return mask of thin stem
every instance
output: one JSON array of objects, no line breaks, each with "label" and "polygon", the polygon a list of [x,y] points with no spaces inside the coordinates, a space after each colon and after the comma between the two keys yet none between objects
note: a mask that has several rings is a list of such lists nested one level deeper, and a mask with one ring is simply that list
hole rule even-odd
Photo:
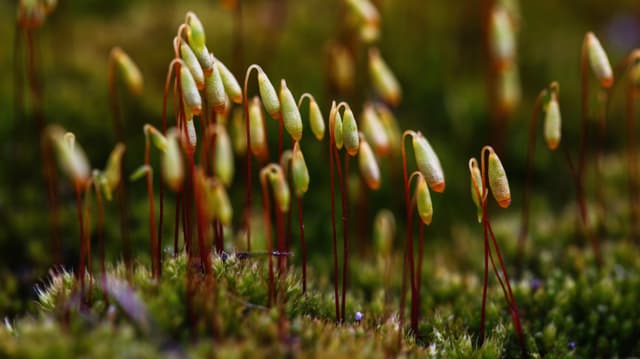
[{"label": "thin stem", "polygon": [[629,80],[626,91],[626,115],[627,137],[628,176],[629,190],[630,223],[632,227],[632,236],[636,241],[640,236],[640,227],[637,225],[640,218],[640,213],[638,204],[639,196],[639,183],[638,178],[639,174],[637,154],[636,123],[635,125],[634,105],[635,97],[633,85]]},{"label": "thin stem", "polygon": [[[102,195],[99,188],[95,185],[95,193],[98,210],[97,229],[96,227],[97,232],[99,251],[100,266],[102,286],[104,289],[106,285],[106,277],[105,256],[104,233],[104,208],[103,204]],[[105,291],[103,291],[105,303],[108,303],[108,296]]]},{"label": "thin stem", "polygon": [[[151,240],[150,242],[151,248],[150,254],[151,266],[151,272],[154,278],[158,279],[158,273],[156,257],[157,240],[156,233],[155,213],[153,189],[152,171],[149,166],[149,169],[146,174],[147,190],[149,205],[149,220]],[[145,165],[150,166],[150,141],[147,135],[145,138]]]},{"label": "thin stem", "polygon": [[521,216],[521,223],[517,253],[519,268],[522,268],[526,242],[528,234],[529,218],[530,191],[531,183],[531,176],[532,164],[535,151],[535,147],[536,131],[539,114],[543,99],[547,92],[546,90],[542,90],[537,97],[532,111],[532,115],[530,121],[528,143],[528,147],[526,167],[525,186],[523,193],[523,202]]},{"label": "thin stem", "polygon": [[[342,212],[343,232],[343,255],[342,288],[341,311],[341,321],[345,322],[346,294],[347,287],[348,257],[348,210],[346,188],[346,177],[347,173],[342,174],[341,163],[337,150],[334,146],[336,164],[338,171],[337,170],[341,197]],[[345,171],[348,170],[349,157],[345,153]]]},{"label": "thin stem", "polygon": [[202,199],[204,195],[201,181],[196,179],[203,177],[202,169],[198,167],[198,173],[200,176],[196,177],[196,171],[194,166],[192,153],[189,157],[190,165],[192,169],[192,178],[193,188],[196,210],[196,217],[198,236],[199,253],[201,264],[204,269],[205,276],[211,273],[211,268],[209,252],[209,247],[205,245],[206,229],[204,217],[204,205]]},{"label": "thin stem", "polygon": [[[483,219],[484,246],[484,276],[483,285],[481,314],[480,331],[479,346],[483,346],[485,335],[486,304],[488,283],[488,276],[489,270],[488,266],[489,248],[489,244],[487,236],[487,227],[486,223]],[[483,218],[485,217],[485,207],[483,204]]]},{"label": "thin stem", "polygon": [[180,216],[180,210],[181,196],[179,192],[176,197],[175,219],[174,222],[174,258],[177,258],[179,250],[179,238]]},{"label": "thin stem", "polygon": [[[276,223],[276,234],[278,245],[278,251],[283,252],[287,251],[285,238],[284,235],[284,213],[278,209],[275,211]],[[286,271],[287,263],[287,258],[283,257],[278,257],[278,278],[281,278]]]},{"label": "thin stem", "polygon": [[306,256],[307,252],[305,239],[304,232],[304,226],[303,213],[302,200],[301,196],[297,196],[298,217],[301,243],[302,249],[302,270],[303,290],[303,294],[306,293],[307,282],[306,279]]},{"label": "thin stem", "polygon": [[[272,243],[270,203],[269,189],[267,183],[266,172],[260,174],[260,180],[263,197],[263,214],[265,230],[265,234],[267,245],[267,252],[272,253]],[[269,275],[268,307],[270,307],[275,296],[275,289],[273,265],[273,259],[271,255],[268,257]]]},{"label": "thin stem", "polygon": [[80,256],[78,274],[79,272],[81,287],[81,302],[85,301],[84,300],[85,284],[85,255],[86,247],[85,249],[84,230],[84,222],[82,210],[81,185],[76,182],[75,184],[76,200],[77,214],[79,226],[80,242]]},{"label": "thin stem", "polygon": [[335,141],[333,128],[337,109],[335,101],[332,104],[329,120],[329,141],[328,145],[330,162],[329,166],[330,172],[330,190],[331,194],[330,199],[331,209],[332,229],[334,269],[334,293],[335,303],[336,321],[340,321],[340,300],[338,292],[338,264],[337,241],[337,234],[335,216],[335,203],[334,160],[334,141]]}]

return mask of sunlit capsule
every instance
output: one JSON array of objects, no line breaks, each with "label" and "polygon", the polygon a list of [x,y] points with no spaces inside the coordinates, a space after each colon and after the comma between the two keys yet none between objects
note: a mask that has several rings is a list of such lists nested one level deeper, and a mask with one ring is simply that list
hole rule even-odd
[{"label": "sunlit capsule", "polygon": [[324,136],[325,130],[325,126],[324,119],[318,104],[312,97],[309,102],[309,106],[310,126],[313,133],[317,140],[322,140]]},{"label": "sunlit capsule", "polygon": [[188,26],[186,32],[187,39],[189,43],[189,45],[193,48],[195,53],[199,52],[205,47],[206,43],[206,38],[204,28],[198,17],[193,12],[189,11],[186,16],[186,23]]},{"label": "sunlit capsule", "polygon": [[260,157],[266,154],[267,152],[264,117],[261,106],[260,101],[258,97],[254,97],[249,106],[250,138],[251,151],[256,156]]},{"label": "sunlit capsule", "polygon": [[239,83],[236,78],[233,74],[225,65],[225,64],[211,55],[213,58],[222,78],[225,90],[228,96],[233,102],[238,104],[242,103],[243,97],[242,90]]},{"label": "sunlit capsule", "polygon": [[334,136],[334,142],[337,149],[342,149],[343,145],[343,122],[341,116],[339,112],[336,112],[334,120],[334,130],[333,128]]},{"label": "sunlit capsule", "polygon": [[151,139],[151,141],[156,148],[162,152],[166,151],[167,145],[167,140],[165,136],[158,130],[153,126],[149,124],[146,124],[143,129],[144,134]]},{"label": "sunlit capsule", "polygon": [[151,166],[145,164],[140,166],[129,176],[129,180],[133,182],[137,181],[143,178],[147,175],[152,173],[152,169]]},{"label": "sunlit capsule", "polygon": [[90,165],[85,153],[81,146],[75,142],[75,137],[72,133],[68,132],[61,136],[57,136],[53,139],[62,170],[77,186],[84,187],[86,184],[90,176]]},{"label": "sunlit capsule", "polygon": [[225,127],[221,126],[216,126],[217,130],[215,136],[215,159],[213,165],[214,173],[226,187],[230,186],[232,182],[234,174],[234,170],[233,153],[229,136]]},{"label": "sunlit capsule", "polygon": [[130,92],[135,95],[139,95],[142,91],[143,87],[143,77],[138,67],[128,55],[119,47],[114,47],[112,50],[112,55],[117,65],[123,80]]},{"label": "sunlit capsule", "polygon": [[295,141],[299,141],[302,138],[303,128],[302,120],[300,112],[295,100],[291,92],[288,88],[284,79],[281,82],[279,98],[281,109],[281,116],[284,126],[287,131]]},{"label": "sunlit capsule", "polygon": [[180,54],[183,61],[186,65],[190,71],[197,85],[198,89],[203,89],[205,85],[205,80],[203,71],[201,66],[196,56],[192,50],[189,45],[183,42],[180,46]]},{"label": "sunlit capsule", "polygon": [[305,161],[304,156],[301,150],[298,142],[295,143],[291,163],[291,167],[293,182],[294,189],[298,197],[300,197],[307,192],[310,180],[308,169]]},{"label": "sunlit capsule", "polygon": [[482,220],[482,202],[483,186],[481,173],[479,167],[478,169],[477,160],[473,157],[470,161],[470,180],[471,196],[475,205],[477,209],[477,219],[480,224]]},{"label": "sunlit capsule", "polygon": [[443,192],[446,184],[444,174],[439,160],[436,154],[427,140],[421,133],[419,133],[411,138],[414,151],[416,163],[419,170],[423,175],[425,177],[428,184],[435,192]]},{"label": "sunlit capsule", "polygon": [[213,211],[215,218],[219,220],[223,225],[230,225],[233,215],[233,211],[232,206],[227,193],[223,185],[219,184],[213,184],[213,203],[209,204],[214,206]]},{"label": "sunlit capsule", "polygon": [[274,119],[278,119],[281,117],[280,110],[280,103],[277,92],[267,76],[263,71],[259,71],[258,78],[259,91],[261,99],[268,114]]},{"label": "sunlit capsule", "polygon": [[613,77],[613,72],[608,58],[599,40],[592,32],[588,32],[585,36],[585,41],[587,48],[587,53],[590,66],[597,79],[599,80],[602,87],[609,88],[613,85],[614,78]]},{"label": "sunlit capsule", "polygon": [[178,139],[177,129],[173,128],[167,132],[167,147],[161,159],[162,163],[163,178],[168,187],[173,191],[177,192],[181,190],[184,179],[184,172],[182,156]]},{"label": "sunlit capsule", "polygon": [[505,208],[509,207],[511,200],[509,184],[506,173],[500,160],[496,153],[492,149],[489,154],[488,167],[488,174],[489,186],[495,199],[501,208]]},{"label": "sunlit capsule", "polygon": [[392,253],[393,239],[395,237],[396,225],[395,219],[393,213],[387,209],[382,209],[377,214],[374,220],[373,234],[374,244],[377,252],[381,254],[385,257],[387,257]]},{"label": "sunlit capsule", "polygon": [[380,170],[377,161],[373,152],[370,146],[366,141],[362,141],[359,145],[359,166],[360,172],[365,182],[369,188],[373,190],[377,190],[380,186],[381,178]]},{"label": "sunlit capsule", "polygon": [[554,150],[558,147],[561,139],[561,116],[558,102],[556,92],[551,92],[550,99],[546,107],[546,111],[544,119],[544,134],[545,140],[549,149]]},{"label": "sunlit capsule", "polygon": [[347,107],[344,112],[344,117],[342,125],[343,139],[344,146],[347,152],[350,156],[354,156],[358,153],[359,143],[359,136],[357,124],[355,118],[351,109]]},{"label": "sunlit capsule", "polygon": [[289,188],[285,179],[284,174],[278,165],[277,170],[276,170],[269,173],[269,180],[271,184],[275,202],[278,208],[282,213],[286,213],[289,211],[290,197],[290,193]]},{"label": "sunlit capsule", "polygon": [[105,180],[107,187],[109,191],[109,195],[107,199],[110,200],[110,192],[116,189],[120,182],[121,178],[122,159],[125,152],[125,145],[119,142],[114,148],[110,154],[106,164],[103,176]]},{"label": "sunlit capsule", "polygon": [[241,107],[237,107],[232,111],[231,122],[231,131],[233,148],[236,155],[242,155],[246,153],[247,146],[246,129],[246,125],[244,117],[244,112]]},{"label": "sunlit capsule", "polygon": [[491,47],[493,54],[499,65],[501,67],[509,66],[515,59],[516,55],[516,42],[514,25],[511,18],[506,9],[501,6],[494,7],[491,15],[490,30]]},{"label": "sunlit capsule", "polygon": [[181,66],[180,71],[180,82],[182,94],[183,99],[187,109],[194,115],[198,115],[201,113],[202,105],[201,97],[197,87],[189,69],[185,66]]},{"label": "sunlit capsule", "polygon": [[514,64],[502,69],[498,72],[497,87],[497,100],[499,109],[502,113],[509,114],[513,112],[521,100],[521,91],[519,73],[517,68]]},{"label": "sunlit capsule", "polygon": [[402,95],[402,90],[395,76],[381,57],[379,51],[375,48],[371,48],[369,51],[369,71],[373,86],[382,99],[387,103],[394,106],[398,105],[400,103]]},{"label": "sunlit capsule", "polygon": [[361,122],[362,131],[370,142],[377,155],[383,156],[389,153],[390,147],[388,134],[380,118],[371,104],[367,103],[363,110]]},{"label": "sunlit capsule", "polygon": [[207,99],[208,105],[212,107],[216,113],[222,113],[226,110],[227,98],[227,94],[225,90],[223,82],[220,71],[218,66],[214,66],[212,71],[205,78],[205,94]]},{"label": "sunlit capsule", "polygon": [[429,190],[426,182],[423,176],[419,176],[416,191],[416,201],[419,215],[424,224],[429,225],[432,220],[433,210],[432,203]]}]

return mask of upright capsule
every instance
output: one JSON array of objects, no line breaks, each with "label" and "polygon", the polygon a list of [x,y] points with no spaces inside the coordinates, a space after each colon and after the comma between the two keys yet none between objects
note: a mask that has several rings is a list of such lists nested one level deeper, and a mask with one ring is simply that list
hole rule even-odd
[{"label": "upright capsule", "polygon": [[550,93],[550,98],[546,108],[544,120],[544,135],[547,146],[550,150],[555,150],[558,146],[560,142],[561,138],[561,116],[557,96],[555,92]]},{"label": "upright capsule", "polygon": [[293,183],[294,188],[297,196],[300,197],[306,193],[308,189],[310,178],[307,166],[305,160],[304,156],[301,150],[298,142],[296,142],[294,146],[291,162],[291,167]]},{"label": "upright capsule", "polygon": [[418,182],[416,192],[416,202],[419,216],[424,224],[428,225],[432,222],[433,208],[429,190],[426,182],[423,176],[418,176]]},{"label": "upright capsule", "polygon": [[470,182],[471,196],[477,210],[477,218],[479,224],[482,220],[482,206],[483,184],[480,168],[479,170],[476,158],[472,158],[469,163],[470,177]]},{"label": "upright capsule", "polygon": [[167,133],[167,147],[162,157],[162,168],[164,181],[171,190],[178,193],[182,187],[184,179],[184,169],[180,147],[178,140],[178,134],[176,129],[172,128]]},{"label": "upright capsule", "polygon": [[229,187],[232,182],[234,174],[234,163],[232,145],[226,129],[224,126],[218,125],[215,132],[215,154],[213,166],[214,173],[220,180],[224,186]]}]

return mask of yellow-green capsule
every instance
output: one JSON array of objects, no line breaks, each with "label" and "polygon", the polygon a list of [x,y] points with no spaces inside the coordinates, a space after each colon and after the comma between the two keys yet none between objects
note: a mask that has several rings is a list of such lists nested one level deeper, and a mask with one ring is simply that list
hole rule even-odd
[{"label": "yellow-green capsule", "polygon": [[373,86],[376,91],[385,102],[393,106],[399,105],[402,95],[402,90],[395,76],[381,57],[377,48],[371,48],[369,51],[369,71]]},{"label": "yellow-green capsule", "polygon": [[82,187],[88,182],[90,175],[90,167],[89,162],[85,153],[81,146],[74,141],[75,136],[67,136],[69,135],[74,135],[68,132],[58,145],[58,152],[63,172],[76,184]]},{"label": "yellow-green capsule", "polygon": [[129,177],[129,180],[132,182],[138,181],[144,177],[148,174],[152,174],[152,169],[150,165],[140,165]]},{"label": "yellow-green capsule", "polygon": [[225,90],[221,74],[218,66],[214,66],[212,71],[205,77],[205,94],[207,99],[208,105],[212,107],[216,113],[222,113],[226,110],[227,98],[227,94]]},{"label": "yellow-green capsule", "polygon": [[360,172],[365,182],[369,188],[373,190],[377,190],[380,186],[381,178],[380,170],[377,161],[373,152],[370,146],[366,141],[362,141],[359,146],[359,166]]},{"label": "yellow-green capsule", "polygon": [[119,71],[127,87],[132,94],[138,95],[142,92],[143,86],[143,77],[138,67],[128,55],[119,47],[114,47],[112,50],[113,57],[118,65]]},{"label": "yellow-green capsule", "polygon": [[223,225],[230,225],[233,215],[233,211],[232,206],[227,193],[223,185],[219,184],[214,184],[213,189],[213,201],[212,205],[214,206],[213,211],[215,218],[219,220]]},{"label": "yellow-green capsule", "polygon": [[201,113],[202,105],[201,97],[192,75],[188,68],[185,66],[180,66],[180,83],[185,106],[193,115],[198,115]]},{"label": "yellow-green capsule", "polygon": [[550,150],[555,150],[558,146],[560,142],[561,138],[561,116],[558,102],[556,92],[551,92],[550,99],[546,107],[546,111],[544,121],[544,135],[547,145]]},{"label": "yellow-green capsule", "polygon": [[396,227],[395,217],[391,211],[387,209],[382,209],[377,214],[374,220],[373,237],[376,251],[386,258],[391,255],[393,244],[393,238],[395,237]]},{"label": "yellow-green capsule", "polygon": [[237,107],[232,111],[231,126],[232,142],[235,154],[239,156],[245,154],[247,149],[246,126],[243,109],[241,107]]},{"label": "yellow-green capsule", "polygon": [[203,71],[201,66],[196,56],[193,51],[188,44],[182,42],[180,46],[180,54],[183,61],[186,65],[191,73],[195,81],[197,86],[200,90],[204,88],[205,84],[205,79]]},{"label": "yellow-green capsule", "polygon": [[322,140],[324,136],[325,130],[325,125],[323,116],[318,104],[312,97],[309,102],[309,109],[310,123],[311,129],[313,133],[317,140]]},{"label": "yellow-green capsule", "polygon": [[444,174],[439,160],[435,152],[425,137],[420,133],[419,133],[411,138],[414,151],[415,159],[418,170],[422,173],[430,187],[436,192],[443,192],[446,184]]},{"label": "yellow-green capsule", "polygon": [[233,152],[229,136],[225,127],[220,125],[215,128],[217,128],[215,140],[215,159],[213,165],[214,173],[226,187],[230,186],[233,180],[234,172]]},{"label": "yellow-green capsule", "polygon": [[341,149],[343,146],[343,122],[341,116],[339,112],[336,112],[334,122],[334,139],[335,145],[337,149]]},{"label": "yellow-green capsule", "polygon": [[281,115],[284,127],[295,141],[299,141],[302,137],[303,129],[302,118],[294,97],[288,88],[284,79],[281,82],[279,98],[281,109]]},{"label": "yellow-green capsule", "polygon": [[501,6],[495,6],[492,11],[490,25],[491,47],[494,57],[498,62],[501,67],[506,66],[515,60],[516,54],[516,47],[515,30],[514,25],[510,16],[506,9]]},{"label": "yellow-green capsule", "polygon": [[110,192],[116,189],[120,182],[121,178],[122,159],[125,152],[125,145],[118,142],[110,154],[103,174],[103,178],[105,179],[106,185],[109,191],[107,198],[110,201]]},{"label": "yellow-green capsule", "polygon": [[608,58],[599,40],[592,32],[588,32],[585,36],[585,38],[587,49],[587,53],[590,66],[593,72],[603,88],[610,88],[613,84],[614,79],[613,76],[613,72]]},{"label": "yellow-green capsule", "polygon": [[290,197],[290,191],[281,168],[277,166],[275,171],[269,173],[269,178],[272,188],[273,193],[277,207],[282,213],[286,213],[289,211]]},{"label": "yellow-green capsule", "polygon": [[513,112],[521,100],[521,91],[519,73],[517,68],[514,64],[501,69],[498,73],[497,96],[498,105],[501,112],[508,114]]},{"label": "yellow-green capsule", "polygon": [[228,96],[234,103],[238,104],[242,103],[243,99],[243,95],[242,90],[238,81],[231,71],[226,67],[224,63],[212,56],[213,58],[222,78],[225,90]]},{"label": "yellow-green capsule", "polygon": [[168,131],[167,138],[167,147],[162,157],[162,168],[164,181],[171,190],[178,193],[182,187],[184,179],[184,172],[182,156],[178,139],[177,129],[173,128]]},{"label": "yellow-green capsule", "polygon": [[197,16],[193,12],[189,11],[186,16],[186,23],[188,26],[186,32],[187,40],[189,44],[194,50],[195,54],[199,52],[206,46],[206,38],[204,28],[201,22]]},{"label": "yellow-green capsule", "polygon": [[429,190],[426,182],[423,176],[419,176],[416,192],[416,198],[418,213],[420,217],[424,224],[429,225],[432,220],[433,210],[432,203]]},{"label": "yellow-green capsule", "polygon": [[371,104],[367,103],[363,110],[361,124],[362,130],[366,138],[370,141],[373,148],[377,154],[383,156],[389,153],[390,147],[388,133],[378,115]]},{"label": "yellow-green capsule", "polygon": [[277,92],[267,76],[263,71],[259,71],[258,78],[259,91],[261,99],[266,110],[269,115],[274,119],[280,119],[281,116],[280,111],[280,103]]},{"label": "yellow-green capsule", "polygon": [[165,152],[167,147],[167,140],[165,136],[158,130],[153,126],[149,124],[146,124],[143,129],[145,136],[149,137],[154,146],[161,152]]},{"label": "yellow-green capsule", "polygon": [[304,156],[301,150],[298,142],[295,143],[291,163],[291,167],[294,189],[298,197],[300,197],[306,193],[308,189],[310,178],[307,166],[305,161]]},{"label": "yellow-green capsule", "polygon": [[259,98],[256,95],[250,103],[249,112],[250,138],[251,152],[256,156],[261,156],[266,154],[267,149],[264,118]]},{"label": "yellow-green capsule", "polygon": [[330,68],[329,75],[332,86],[336,88],[339,93],[349,93],[353,90],[355,81],[355,66],[353,57],[347,48],[339,44],[335,44],[330,48],[329,53]]},{"label": "yellow-green capsule", "polygon": [[471,196],[474,203],[477,209],[477,215],[478,223],[481,223],[482,219],[482,208],[481,199],[483,192],[483,186],[481,173],[479,167],[478,169],[477,160],[473,157],[470,161],[470,176]]},{"label": "yellow-green capsule", "polygon": [[342,123],[343,141],[345,148],[347,152],[350,156],[354,156],[358,153],[359,145],[359,136],[357,124],[355,118],[351,109],[347,107],[344,112],[344,118]]},{"label": "yellow-green capsule", "polygon": [[347,0],[346,2],[353,14],[357,16],[360,20],[366,23],[373,24],[379,24],[379,12],[370,0]]},{"label": "yellow-green capsule", "polygon": [[504,168],[499,158],[495,152],[491,150],[489,155],[488,164],[488,174],[489,186],[495,199],[500,207],[505,208],[509,207],[511,200],[509,184]]}]

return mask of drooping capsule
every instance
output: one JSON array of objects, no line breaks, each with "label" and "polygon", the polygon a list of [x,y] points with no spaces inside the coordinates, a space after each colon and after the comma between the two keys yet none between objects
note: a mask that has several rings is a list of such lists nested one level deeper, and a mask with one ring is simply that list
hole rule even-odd
[{"label": "drooping capsule", "polygon": [[119,47],[114,47],[112,50],[112,55],[118,66],[120,74],[130,92],[135,95],[139,95],[142,91],[143,85],[143,77],[138,67],[128,55]]},{"label": "drooping capsule", "polygon": [[223,125],[216,126],[215,143],[215,157],[213,165],[214,173],[226,187],[230,186],[232,182],[234,174],[234,166],[232,145],[226,129]]},{"label": "drooping capsule", "polygon": [[202,105],[201,97],[197,87],[194,79],[189,70],[186,66],[180,66],[180,83],[181,87],[182,95],[186,109],[194,115],[198,115],[201,113]]},{"label": "drooping capsule", "polygon": [[261,157],[267,153],[267,149],[264,118],[259,98],[256,95],[251,102],[249,108],[250,139],[251,151],[255,156]]},{"label": "drooping capsule", "polygon": [[342,149],[344,137],[343,136],[343,122],[341,116],[339,112],[336,112],[334,120],[334,127],[333,131],[334,135],[334,141],[335,145],[338,150]]},{"label": "drooping capsule", "polygon": [[207,99],[208,105],[212,107],[216,113],[222,113],[226,110],[227,100],[227,94],[225,90],[224,85],[220,71],[218,66],[214,66],[212,70],[205,78],[205,94]]},{"label": "drooping capsule", "polygon": [[263,71],[259,71],[258,75],[258,79],[259,91],[261,99],[268,114],[274,119],[280,119],[281,116],[280,111],[280,103],[277,92],[267,76]]},{"label": "drooping capsule", "polygon": [[303,128],[302,120],[300,112],[295,100],[291,92],[288,88],[284,79],[281,82],[279,98],[281,109],[281,116],[285,129],[295,141],[298,141],[302,138]]},{"label": "drooping capsule", "polygon": [[205,79],[203,71],[201,66],[196,56],[190,46],[183,42],[180,45],[180,54],[183,61],[185,63],[194,79],[199,90],[204,89],[205,83]]},{"label": "drooping capsule", "polygon": [[353,113],[349,107],[347,107],[344,112],[344,116],[342,124],[343,140],[344,146],[347,152],[350,156],[354,156],[358,153],[359,145],[359,136],[357,124]]},{"label": "drooping capsule", "polygon": [[346,3],[349,7],[353,14],[363,22],[371,24],[378,24],[380,16],[378,11],[370,0],[347,0]]},{"label": "drooping capsule", "polygon": [[309,103],[310,128],[317,140],[322,140],[324,136],[325,130],[325,125],[323,116],[318,104],[317,103],[314,98],[310,98]]},{"label": "drooping capsule", "polygon": [[293,186],[297,196],[300,197],[306,193],[308,189],[310,178],[307,166],[305,161],[304,156],[300,148],[299,142],[295,143],[293,152],[291,160],[291,167],[293,183]]},{"label": "drooping capsule", "polygon": [[388,134],[380,118],[371,104],[367,103],[364,107],[361,122],[361,127],[363,132],[373,148],[378,155],[383,156],[389,153],[390,149]]},{"label": "drooping capsule", "polygon": [[613,84],[614,79],[613,76],[613,72],[608,58],[599,40],[592,32],[588,32],[585,36],[585,40],[587,48],[587,55],[591,69],[603,88],[610,88]]},{"label": "drooping capsule", "polygon": [[108,159],[103,173],[103,177],[106,183],[106,189],[109,189],[106,193],[107,200],[111,200],[111,192],[115,190],[118,186],[121,180],[122,159],[125,152],[125,145],[122,143],[117,143],[116,145],[110,154]]},{"label": "drooping capsule", "polygon": [[439,193],[444,191],[446,183],[443,171],[439,160],[435,152],[428,141],[421,133],[418,133],[412,137],[412,142],[417,168],[423,175],[425,177],[428,184],[434,191]]},{"label": "drooping capsule", "polygon": [[369,49],[369,71],[373,86],[376,91],[385,102],[393,106],[399,105],[402,95],[402,91],[398,81],[393,73],[389,68],[380,55],[379,51],[375,48]]},{"label": "drooping capsule", "polygon": [[511,200],[509,184],[504,168],[499,158],[495,152],[492,149],[489,154],[488,165],[488,176],[489,186],[495,199],[500,207],[505,208],[509,207]]},{"label": "drooping capsule", "polygon": [[178,193],[182,187],[184,179],[184,172],[182,156],[178,139],[177,129],[173,128],[167,132],[167,146],[166,150],[163,154],[161,161],[162,161],[162,168],[164,181],[171,190]]},{"label": "drooping capsule", "polygon": [[424,224],[428,225],[432,222],[433,208],[429,190],[426,182],[423,176],[419,176],[416,191],[416,202],[419,216]]},{"label": "drooping capsule", "polygon": [[377,161],[373,152],[369,145],[366,141],[362,141],[359,145],[359,166],[360,172],[364,180],[368,187],[372,190],[376,190],[380,187],[381,177],[380,170]]},{"label": "drooping capsule", "polygon": [[204,28],[201,22],[194,12],[189,11],[186,15],[186,22],[187,28],[186,32],[187,40],[196,53],[201,51],[206,45],[206,38]]},{"label": "drooping capsule", "polygon": [[272,187],[275,202],[278,208],[282,213],[286,213],[289,211],[290,197],[290,192],[282,170],[277,164],[273,171],[269,173],[269,180]]},{"label": "drooping capsule", "polygon": [[144,124],[143,131],[145,135],[150,139],[152,144],[161,152],[165,152],[167,147],[167,140],[165,136],[158,130],[153,126],[149,124]]},{"label": "drooping capsule", "polygon": [[224,88],[228,96],[234,103],[238,104],[242,103],[243,97],[242,90],[239,83],[236,78],[230,70],[226,67],[224,63],[219,60],[211,55],[215,62],[215,66],[217,66],[223,81]]},{"label": "drooping capsule", "polygon": [[244,117],[244,112],[241,107],[237,107],[232,111],[231,122],[231,128],[232,142],[235,154],[239,156],[246,153],[247,146],[246,129],[246,125]]},{"label": "drooping capsule", "polygon": [[473,157],[470,161],[470,180],[471,196],[477,210],[477,215],[478,223],[481,223],[482,219],[482,204],[483,186],[481,172],[478,167],[477,160]]},{"label": "drooping capsule", "polygon": [[53,140],[62,171],[70,178],[75,185],[84,188],[90,177],[90,165],[85,153],[81,146],[75,142],[75,137],[72,133],[68,132],[63,135],[54,137]]},{"label": "drooping capsule", "polygon": [[374,220],[373,236],[376,252],[380,253],[382,256],[387,257],[391,254],[393,245],[393,238],[395,237],[396,227],[395,217],[391,211],[387,209],[381,209],[377,214]]},{"label": "drooping capsule", "polygon": [[555,150],[558,146],[560,142],[561,138],[561,116],[557,96],[555,92],[551,92],[549,101],[546,107],[545,115],[544,120],[544,135],[547,146],[550,150]]}]

